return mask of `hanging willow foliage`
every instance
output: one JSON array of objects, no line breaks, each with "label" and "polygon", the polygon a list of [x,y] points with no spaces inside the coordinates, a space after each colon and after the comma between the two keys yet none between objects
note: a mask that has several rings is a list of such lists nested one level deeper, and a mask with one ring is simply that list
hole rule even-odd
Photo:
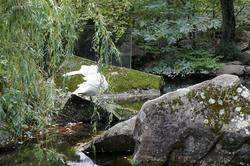
[{"label": "hanging willow foliage", "polygon": [[[82,21],[89,18],[83,19],[84,14],[79,12],[79,8],[86,8],[86,3],[80,0],[8,0],[0,0],[0,96],[0,141],[4,132],[13,141],[22,141],[24,137],[29,138],[40,133],[46,134],[48,126],[52,123],[52,118],[56,105],[56,91],[54,83],[54,76],[57,70],[64,59],[72,55],[79,28],[83,25]],[[88,17],[93,19],[96,23],[96,34],[94,42],[94,47],[99,56],[99,64],[109,61],[111,55],[119,55],[119,51],[116,48],[111,38],[111,33],[106,29],[106,25],[102,16],[93,5],[93,12],[88,11]],[[40,161],[45,160],[58,160],[63,161],[63,156],[47,146],[48,141],[42,141],[34,147],[36,157]]]},{"label": "hanging willow foliage", "polygon": [[[0,0],[0,66],[0,129],[9,133],[15,139],[20,139],[26,136],[31,136],[38,132],[45,130],[47,125],[51,122],[51,116],[55,106],[55,87],[53,81],[54,75],[62,61],[67,57],[72,55],[75,41],[77,37],[77,29],[80,29],[82,20],[92,19],[95,23],[96,29],[94,40],[94,48],[99,57],[99,64],[108,63],[115,57],[118,58],[120,54],[112,40],[111,32],[107,30],[104,18],[98,7],[93,3],[84,3],[84,1],[78,0],[74,1],[68,0]],[[79,8],[89,9],[84,13],[79,12]]]},{"label": "hanging willow foliage", "polygon": [[95,21],[95,34],[93,43],[93,47],[98,57],[98,64],[111,64],[113,59],[115,59],[118,61],[120,61],[120,53],[118,49],[116,47],[112,39],[112,35],[111,31],[108,31],[106,27],[107,27],[102,14],[101,13],[99,9],[95,4],[96,3],[89,3],[88,6],[89,19],[91,19]]},{"label": "hanging willow foliage", "polygon": [[78,19],[75,8],[69,0],[53,1],[55,0],[1,0],[0,11],[0,82],[0,124],[1,129],[8,132],[15,139],[20,139],[24,136],[29,136],[46,128],[50,121],[50,117],[54,106],[54,97],[55,93],[54,89],[53,78],[55,72],[65,56],[71,56],[75,40],[77,35],[76,30]]}]

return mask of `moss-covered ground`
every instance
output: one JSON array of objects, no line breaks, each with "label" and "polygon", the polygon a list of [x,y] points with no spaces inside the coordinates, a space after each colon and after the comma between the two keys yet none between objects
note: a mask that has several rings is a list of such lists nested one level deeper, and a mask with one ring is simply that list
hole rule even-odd
[{"label": "moss-covered ground", "polygon": [[[159,89],[161,85],[161,77],[159,76],[154,75],[134,70],[121,67],[111,66],[107,65],[109,66],[104,66],[101,70],[101,71],[105,76],[110,86],[110,92],[113,93],[119,93],[128,91],[134,89]],[[65,78],[61,76],[63,75],[63,74],[71,71],[78,70],[80,69],[81,65],[86,65],[97,64],[93,61],[89,60],[79,57],[75,56],[68,58],[63,64],[59,70],[56,79],[55,77],[55,82],[58,88],[60,88],[67,87],[69,91],[74,91],[77,87],[77,85],[83,82],[83,78],[81,75],[77,75]]]}]

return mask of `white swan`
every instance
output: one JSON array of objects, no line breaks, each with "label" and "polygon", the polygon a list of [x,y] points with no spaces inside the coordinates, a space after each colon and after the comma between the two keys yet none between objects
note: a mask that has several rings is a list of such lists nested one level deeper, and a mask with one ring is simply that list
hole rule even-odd
[{"label": "white swan", "polygon": [[84,83],[78,85],[78,89],[77,89],[72,93],[77,95],[80,94],[92,96],[94,96],[101,92],[102,92],[108,89],[108,84],[105,78],[102,74],[98,73],[93,75],[89,75],[83,78],[87,82],[82,82]]},{"label": "white swan", "polygon": [[78,85],[78,88],[72,93],[76,95],[77,95],[81,94],[90,96],[91,101],[92,100],[91,96],[94,96],[98,94],[99,93],[103,92],[108,89],[108,83],[106,80],[105,76],[98,72],[98,67],[97,65],[85,66],[87,65],[82,65],[80,70],[76,71],[73,71],[65,74],[62,76],[70,76],[78,74],[82,74],[84,77],[85,82],[82,82],[84,83]]}]

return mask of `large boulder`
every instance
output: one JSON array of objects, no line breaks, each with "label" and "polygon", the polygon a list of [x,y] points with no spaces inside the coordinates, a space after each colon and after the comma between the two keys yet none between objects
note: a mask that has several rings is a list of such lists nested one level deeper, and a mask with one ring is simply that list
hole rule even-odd
[{"label": "large boulder", "polygon": [[92,152],[93,152],[93,146],[94,148],[94,152],[132,152],[134,149],[134,145],[135,143],[133,139],[133,134],[135,123],[136,117],[134,117],[130,119],[119,123],[109,129],[89,142],[81,145],[78,149],[79,151]]},{"label": "large boulder", "polygon": [[216,166],[223,165],[244,165],[250,164],[250,91],[240,84],[240,80],[237,76],[231,75],[221,75],[211,80],[166,94],[156,99],[147,102],[143,105],[141,110],[138,114],[134,131],[134,138],[136,142],[135,150],[133,159],[135,165],[151,166],[156,165],[173,165],[177,164],[204,165],[212,165]]}]

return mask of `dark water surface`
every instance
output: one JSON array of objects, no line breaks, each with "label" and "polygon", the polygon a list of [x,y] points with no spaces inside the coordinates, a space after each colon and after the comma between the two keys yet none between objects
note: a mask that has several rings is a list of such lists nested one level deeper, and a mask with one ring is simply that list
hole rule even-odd
[{"label": "dark water surface", "polygon": [[[66,163],[58,162],[50,162],[46,160],[38,161],[35,156],[37,152],[34,148],[34,144],[19,146],[19,148],[13,151],[4,154],[0,154],[0,166],[39,166],[37,165],[46,166],[59,166],[68,165],[67,161],[74,162],[71,166],[94,166],[88,164],[88,157],[83,161],[81,160],[79,155],[76,154],[75,146],[79,143],[84,143],[91,139],[91,135],[90,134],[92,130],[91,126],[86,124],[78,124],[72,127],[62,127],[57,129],[62,133],[56,136],[52,142],[48,143],[48,147],[52,146],[60,153],[66,156]],[[117,166],[115,165],[124,166],[129,166],[130,162],[128,158],[132,154],[96,154],[96,156],[88,156],[99,166]]]}]

